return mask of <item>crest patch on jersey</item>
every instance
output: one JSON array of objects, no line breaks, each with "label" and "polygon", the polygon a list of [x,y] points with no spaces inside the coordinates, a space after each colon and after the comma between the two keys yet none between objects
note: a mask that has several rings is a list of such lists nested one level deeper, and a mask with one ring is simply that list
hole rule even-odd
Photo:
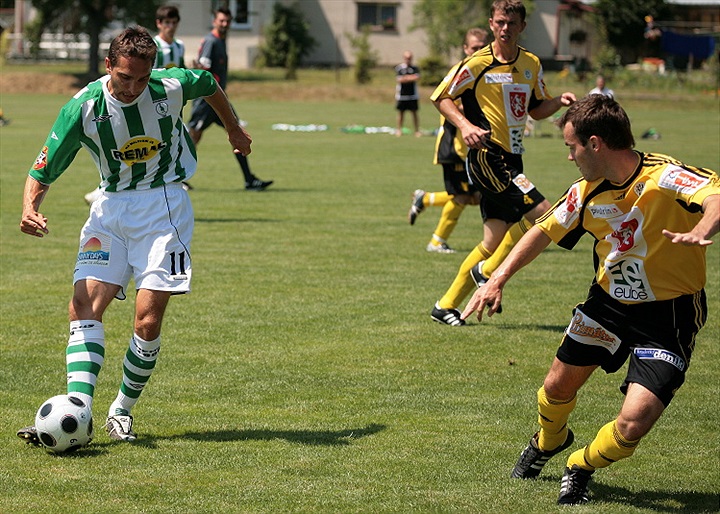
[{"label": "crest patch on jersey", "polygon": [[44,146],[38,155],[33,165],[33,170],[40,170],[45,168],[47,164],[48,148],[47,146]]},{"label": "crest patch on jersey", "polygon": [[145,162],[153,158],[161,150],[167,146],[167,143],[155,139],[147,136],[140,136],[131,139],[124,144],[120,149],[112,150],[112,155],[115,160],[120,161],[129,166],[131,166],[139,162]]},{"label": "crest patch on jersey", "polygon": [[669,165],[662,174],[659,181],[659,187],[672,190],[685,194],[691,194],[704,186],[708,183],[708,179],[701,177],[682,168],[675,166]]},{"label": "crest patch on jersey", "polygon": [[475,77],[473,73],[466,67],[463,67],[453,80],[449,88],[448,92],[450,95],[454,95],[456,91],[457,91],[465,85],[474,81]]},{"label": "crest patch on jersey", "polygon": [[574,184],[569,190],[564,202],[559,205],[554,211],[554,215],[557,220],[564,228],[568,228],[574,220],[578,217],[581,204],[580,201],[579,184]]}]

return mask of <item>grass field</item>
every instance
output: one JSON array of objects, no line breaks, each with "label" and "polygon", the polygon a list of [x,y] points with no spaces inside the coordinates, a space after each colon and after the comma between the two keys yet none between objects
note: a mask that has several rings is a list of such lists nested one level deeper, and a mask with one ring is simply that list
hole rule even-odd
[{"label": "grass field", "polygon": [[[21,235],[18,228],[24,179],[66,95],[1,94],[0,101],[12,124],[0,129],[0,400],[3,428],[0,432],[0,513],[109,512],[165,513],[192,512],[484,512],[531,513],[566,512],[555,505],[566,454],[549,462],[539,481],[510,481],[509,471],[535,428],[536,395],[574,304],[582,300],[592,276],[591,243],[585,240],[571,253],[552,246],[506,288],[504,314],[460,329],[432,324],[428,311],[450,283],[466,253],[480,240],[482,227],[476,210],[467,209],[449,243],[460,251],[454,255],[427,254],[424,249],[440,213],[437,209],[422,214],[413,228],[405,220],[412,190],[442,188],[440,169],[431,164],[433,138],[343,134],[339,129],[348,124],[393,125],[393,102],[246,99],[237,93],[232,100],[255,140],[250,162],[257,175],[277,182],[265,193],[246,193],[221,129],[209,129],[199,147],[200,169],[191,192],[196,216],[193,293],[172,300],[163,330],[163,350],[151,382],[134,412],[139,440],[133,445],[115,443],[100,431],[90,448],[59,458],[19,443],[14,430],[32,421],[35,410],[47,397],[65,392],[64,349],[67,339],[67,306],[78,232],[88,211],[81,197],[95,185],[96,172],[84,152],[51,190],[41,210],[49,219],[51,235],[41,240]],[[632,458],[597,473],[591,485],[593,504],[576,512],[717,512],[720,489],[718,379],[720,360],[720,239],[708,251],[710,319],[700,335],[686,385]],[[645,100],[635,94],[626,104],[641,150],[665,152],[692,164],[720,169],[718,102],[710,96],[679,101]],[[590,441],[599,427],[617,415],[624,369],[614,375],[595,374],[583,390],[570,423],[577,436],[573,450]],[[578,175],[549,123],[541,128],[547,136],[527,139],[526,173],[552,200]],[[133,299],[113,304],[106,315],[107,355],[98,384],[95,412],[100,425],[120,382],[122,357],[131,334]],[[328,132],[306,133],[272,131],[272,123],[330,125]],[[421,104],[422,127],[432,129],[438,119],[430,104]],[[640,140],[639,135],[652,126],[663,135],[658,141]],[[256,92],[266,86],[260,82],[241,85]]]}]

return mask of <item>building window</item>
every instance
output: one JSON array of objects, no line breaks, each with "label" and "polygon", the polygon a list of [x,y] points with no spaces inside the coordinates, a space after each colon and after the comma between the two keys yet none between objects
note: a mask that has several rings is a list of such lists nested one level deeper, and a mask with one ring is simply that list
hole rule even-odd
[{"label": "building window", "polygon": [[357,23],[357,29],[361,31],[363,26],[370,26],[371,30],[379,32],[386,31],[397,31],[397,5],[384,3],[357,3],[358,10]]},{"label": "building window", "polygon": [[213,0],[212,5],[214,10],[223,7],[228,8],[232,13],[231,29],[250,29],[251,27],[250,13],[252,0]]}]

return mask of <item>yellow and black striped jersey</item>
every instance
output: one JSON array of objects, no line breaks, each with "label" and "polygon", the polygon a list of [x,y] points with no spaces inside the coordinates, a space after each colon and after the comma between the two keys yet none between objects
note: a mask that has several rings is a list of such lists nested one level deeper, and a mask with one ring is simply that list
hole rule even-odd
[{"label": "yellow and black striped jersey", "polygon": [[704,287],[706,278],[705,247],[675,244],[661,233],[663,229],[679,233],[689,232],[702,218],[702,204],[707,197],[720,194],[720,179],[712,170],[688,166],[673,158],[662,154],[636,152],[640,160],[638,167],[624,184],[616,184],[604,179],[588,182],[583,179],[576,181],[552,208],[538,220],[537,226],[560,246],[568,249],[573,248],[583,234],[590,233],[595,240],[594,255],[597,283],[614,299],[626,304],[673,299],[681,295],[695,293]]},{"label": "yellow and black striped jersey", "polygon": [[461,99],[464,109],[464,116],[473,124],[485,130],[491,130],[490,140],[509,153],[518,154],[524,153],[524,148],[522,143],[528,112],[538,106],[541,102],[552,98],[545,89],[541,63],[535,55],[519,46],[516,59],[506,63],[499,61],[492,52],[492,45],[488,45],[459,63],[458,68],[453,68],[431,96],[431,100],[436,101],[444,98]]}]

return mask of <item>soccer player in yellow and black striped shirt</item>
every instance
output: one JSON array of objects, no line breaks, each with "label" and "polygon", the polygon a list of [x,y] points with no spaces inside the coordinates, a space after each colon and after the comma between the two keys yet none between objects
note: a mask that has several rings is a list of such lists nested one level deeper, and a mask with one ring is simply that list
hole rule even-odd
[{"label": "soccer player in yellow and black striped shirt", "polygon": [[524,236],[484,286],[478,289],[462,315],[464,319],[476,310],[480,319],[485,306],[491,316],[501,301],[502,289],[510,277],[540,254],[552,241],[570,250],[586,232],[594,239],[595,276],[586,300],[576,307],[551,367],[538,394],[539,431],[531,439],[511,473],[514,478],[536,478],[549,458],[569,447],[575,438],[567,425],[578,391],[598,366],[608,373],[617,372],[629,357],[628,373],[620,390],[626,395],[618,417],[601,428],[592,442],[569,456],[562,482],[558,504],[577,504],[589,501],[587,484],[593,472],[632,455],[638,444],[662,414],[685,379],[695,344],[695,336],[708,318],[704,288],[706,280],[706,248],[720,229],[720,180],[714,171],[687,165],[669,156],[633,151],[634,140],[627,114],[612,98],[593,94],[573,104],[558,122],[570,155],[583,176]]},{"label": "soccer player in yellow and black striped shirt", "polygon": [[[538,57],[516,44],[526,25],[524,5],[518,0],[497,0],[492,4],[489,24],[494,36],[493,42],[461,63],[452,77],[438,86],[431,98],[442,115],[459,130],[469,149],[466,162],[469,178],[481,193],[481,211],[484,222],[484,240],[467,256],[450,288],[432,309],[431,316],[434,321],[454,326],[464,325],[457,308],[475,285],[470,271],[479,264],[481,275],[489,276],[509,250],[536,219],[550,208],[550,204],[523,172],[522,155],[524,151],[522,141],[528,115],[536,119],[544,119],[575,100],[575,95],[568,92],[552,98],[545,89],[542,67]],[[455,104],[458,99],[462,100],[463,112]]]}]

